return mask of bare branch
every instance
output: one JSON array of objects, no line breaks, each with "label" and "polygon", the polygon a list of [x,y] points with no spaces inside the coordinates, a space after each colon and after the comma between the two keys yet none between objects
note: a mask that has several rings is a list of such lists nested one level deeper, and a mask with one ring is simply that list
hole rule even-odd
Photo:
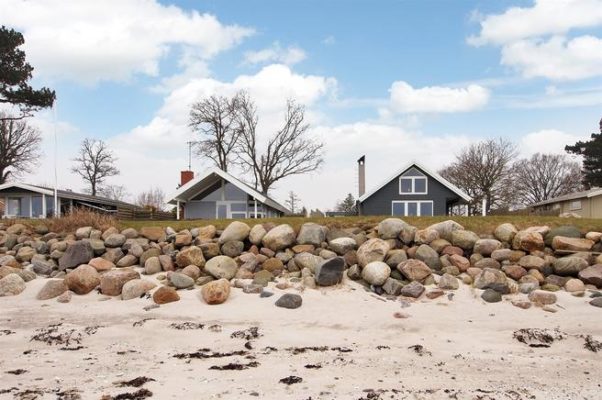
[{"label": "bare branch", "polygon": [[105,143],[101,140],[90,139],[86,138],[81,144],[77,157],[72,160],[76,163],[71,169],[71,171],[81,176],[90,186],[90,194],[96,195],[105,178],[119,174],[119,170],[114,165],[117,160]]},{"label": "bare branch", "polygon": [[30,172],[33,167],[37,165],[40,154],[40,146],[42,139],[39,131],[30,126],[23,120],[17,120],[5,113],[0,112],[0,184],[5,183],[11,177],[17,177],[26,172]]}]

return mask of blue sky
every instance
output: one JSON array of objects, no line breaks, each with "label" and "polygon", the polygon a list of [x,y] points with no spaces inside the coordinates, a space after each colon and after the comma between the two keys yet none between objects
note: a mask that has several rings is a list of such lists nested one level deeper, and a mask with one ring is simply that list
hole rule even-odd
[{"label": "blue sky", "polygon": [[[35,122],[45,132],[45,158],[36,172],[26,178],[34,183],[49,182],[54,158],[51,135],[56,126],[59,136],[59,185],[82,189],[83,183],[67,172],[79,142],[85,137],[103,138],[116,152],[122,173],[110,183],[125,185],[132,196],[154,185],[171,194],[180,171],[187,163],[185,141],[196,138],[186,125],[190,102],[213,93],[228,94],[240,89],[248,89],[259,105],[261,133],[264,137],[277,128],[286,98],[293,97],[306,104],[313,134],[326,143],[325,166],[320,173],[281,181],[272,194],[281,200],[290,189],[296,191],[308,207],[330,208],[348,192],[357,193],[355,159],[367,154],[367,188],[372,187],[409,159],[421,160],[436,169],[449,162],[462,147],[480,139],[503,136],[516,142],[523,157],[536,152],[561,152],[564,145],[593,133],[602,115],[602,2],[598,0],[473,1],[177,1],[132,0],[92,2],[3,0],[0,4],[3,23],[25,33],[27,58],[35,68],[35,84],[55,88],[58,98],[56,116],[48,112],[38,115]],[[209,166],[206,160],[194,160],[196,173]]]}]

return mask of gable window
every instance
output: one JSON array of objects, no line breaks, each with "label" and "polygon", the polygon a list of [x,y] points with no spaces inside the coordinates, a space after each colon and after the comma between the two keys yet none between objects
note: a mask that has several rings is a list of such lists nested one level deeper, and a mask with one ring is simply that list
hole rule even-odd
[{"label": "gable window", "polygon": [[403,176],[399,178],[399,194],[427,194],[427,177],[415,177]]},{"label": "gable window", "polygon": [[580,200],[575,200],[577,201],[572,201],[570,204],[570,210],[578,210],[582,209],[582,205]]},{"label": "gable window", "polygon": [[433,201],[392,201],[392,216],[433,216]]}]

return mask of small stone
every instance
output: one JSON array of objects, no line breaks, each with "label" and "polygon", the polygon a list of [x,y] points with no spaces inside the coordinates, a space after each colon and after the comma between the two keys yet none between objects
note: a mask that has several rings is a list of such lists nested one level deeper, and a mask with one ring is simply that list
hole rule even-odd
[{"label": "small stone", "polygon": [[516,307],[523,309],[529,309],[532,305],[533,304],[529,301],[525,300],[512,300],[512,304]]},{"label": "small stone", "polygon": [[263,290],[260,294],[260,298],[265,298],[273,296],[275,294],[272,292]]},{"label": "small stone", "polygon": [[530,292],[528,296],[530,301],[536,304],[541,305],[545,305],[552,304],[556,303],[557,299],[556,295],[554,293],[542,290],[535,290]]},{"label": "small stone", "polygon": [[253,283],[256,284],[263,285],[261,286],[266,287],[270,281],[274,278],[273,274],[271,272],[264,270],[263,270],[256,272],[253,279]]},{"label": "small stone", "polygon": [[481,297],[485,302],[492,303],[499,302],[503,299],[500,293],[492,289],[487,289],[482,293]]},{"label": "small stone", "polygon": [[122,300],[128,300],[138,298],[144,294],[148,292],[157,286],[155,283],[142,279],[133,279],[128,281],[124,284],[122,288],[121,293]]},{"label": "small stone", "polygon": [[261,285],[251,283],[251,284],[244,285],[242,289],[244,293],[251,294],[255,294],[262,293],[263,289],[263,286]]},{"label": "small stone", "polygon": [[192,278],[182,273],[174,272],[168,275],[168,279],[173,286],[178,289],[185,289],[194,286],[195,282]]},{"label": "small stone", "polygon": [[578,273],[579,278],[585,282],[585,283],[593,285],[599,288],[602,288],[602,264],[598,264],[585,268]]},{"label": "small stone", "polygon": [[280,259],[276,258],[270,258],[268,259],[262,263],[262,268],[273,273],[276,271],[281,271],[284,269],[284,265],[282,261]]},{"label": "small stone", "polygon": [[68,303],[71,301],[72,297],[72,292],[70,291],[65,291],[65,292],[58,296],[57,298],[57,302],[62,303]]},{"label": "small stone", "polygon": [[385,263],[381,261],[374,261],[367,264],[362,270],[362,278],[367,282],[372,285],[379,286],[383,285],[389,276],[391,272],[391,268]]},{"label": "small stone", "polygon": [[190,277],[194,280],[196,280],[200,277],[201,273],[201,270],[195,265],[190,265],[182,269],[181,273]]},{"label": "small stone", "polygon": [[149,275],[153,275],[162,271],[162,268],[161,263],[159,257],[154,256],[156,257],[151,257],[147,259],[144,265],[145,273],[145,274]]},{"label": "small stone", "polygon": [[602,297],[597,297],[595,298],[588,303],[593,306],[602,308]]},{"label": "small stone", "polygon": [[426,292],[425,296],[429,299],[435,299],[444,295],[445,292],[441,289],[435,288],[437,289],[432,289],[427,292]]},{"label": "small stone", "polygon": [[585,290],[585,286],[583,282],[581,280],[572,278],[574,279],[569,279],[565,284],[565,289],[566,291],[571,293],[578,292],[582,292]]},{"label": "small stone", "polygon": [[425,290],[424,286],[419,282],[415,281],[414,281],[404,286],[402,289],[400,293],[402,296],[416,298],[420,297],[420,296]]},{"label": "small stone", "polygon": [[234,257],[238,257],[243,252],[244,248],[244,243],[241,241],[229,241],[222,244],[221,249],[221,253],[226,256],[234,258]]},{"label": "small stone", "polygon": [[302,297],[297,294],[285,293],[276,301],[275,305],[278,307],[290,309],[295,309],[301,307],[302,303]]},{"label": "small stone", "polygon": [[0,279],[0,297],[7,296],[12,296],[17,295],[24,291],[26,286],[24,280],[18,275],[14,273],[11,273]]},{"label": "small stone", "polygon": [[382,288],[384,292],[390,295],[396,296],[400,295],[403,285],[398,280],[390,278],[388,278],[382,286]]},{"label": "small stone", "polygon": [[219,279],[223,278],[229,280],[235,277],[238,267],[235,261],[231,258],[227,256],[217,256],[207,261],[204,270],[209,274],[215,278]]},{"label": "small stone", "polygon": [[113,233],[106,238],[105,242],[105,246],[108,247],[121,247],[125,243],[127,238],[123,234],[117,233]]},{"label": "small stone", "polygon": [[153,294],[153,301],[157,304],[166,304],[172,302],[179,301],[180,298],[175,288],[171,287],[163,286],[156,290]]},{"label": "small stone", "polygon": [[201,287],[201,294],[204,301],[208,304],[212,305],[221,304],[225,302],[228,298],[230,294],[230,284],[228,280],[224,279],[220,279],[218,280],[209,282]]},{"label": "small stone", "polygon": [[446,273],[442,275],[440,280],[438,284],[439,289],[450,290],[457,290],[459,287],[459,283],[457,278],[452,275]]}]

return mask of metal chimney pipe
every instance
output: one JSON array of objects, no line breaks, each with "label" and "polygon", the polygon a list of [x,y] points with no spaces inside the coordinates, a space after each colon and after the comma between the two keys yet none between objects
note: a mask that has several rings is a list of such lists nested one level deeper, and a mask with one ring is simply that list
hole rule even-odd
[{"label": "metal chimney pipe", "polygon": [[365,192],[365,155],[364,155],[358,159],[358,175],[359,183],[358,181],[359,197],[361,197]]}]

